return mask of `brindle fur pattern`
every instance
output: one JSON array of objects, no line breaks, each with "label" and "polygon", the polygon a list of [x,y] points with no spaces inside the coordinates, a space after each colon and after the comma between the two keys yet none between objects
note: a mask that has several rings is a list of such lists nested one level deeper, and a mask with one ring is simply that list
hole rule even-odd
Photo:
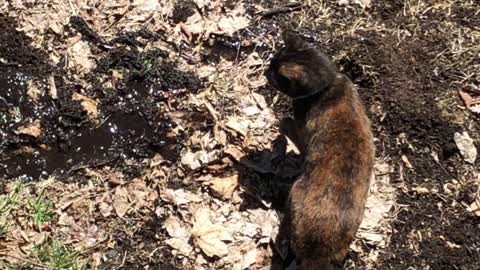
[{"label": "brindle fur pattern", "polygon": [[293,98],[294,119],[288,118],[281,121],[280,126],[281,132],[289,137],[298,146],[305,156],[305,172],[294,184],[289,196],[288,221],[292,248],[296,254],[298,268],[304,270],[331,270],[342,265],[350,245],[354,238],[363,217],[364,211],[374,159],[374,149],[369,120],[354,85],[346,76],[336,73],[334,65],[321,53],[290,32],[284,36],[286,46],[273,57],[267,76],[271,84],[282,92]]}]

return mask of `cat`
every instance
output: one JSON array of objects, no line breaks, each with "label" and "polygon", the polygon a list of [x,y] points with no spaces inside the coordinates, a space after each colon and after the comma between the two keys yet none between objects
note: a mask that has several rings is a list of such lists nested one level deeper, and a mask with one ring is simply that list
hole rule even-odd
[{"label": "cat", "polygon": [[274,55],[267,71],[267,77],[270,85],[291,98],[294,118],[285,118],[280,123],[280,132],[290,138],[299,148],[305,159],[305,171],[295,182],[289,194],[287,219],[290,237],[290,245],[296,256],[297,269],[306,270],[333,270],[343,265],[349,246],[352,242],[362,220],[371,178],[375,152],[369,120],[355,87],[348,77],[336,72],[335,66],[326,56],[292,32],[286,31],[284,35],[284,47]]}]

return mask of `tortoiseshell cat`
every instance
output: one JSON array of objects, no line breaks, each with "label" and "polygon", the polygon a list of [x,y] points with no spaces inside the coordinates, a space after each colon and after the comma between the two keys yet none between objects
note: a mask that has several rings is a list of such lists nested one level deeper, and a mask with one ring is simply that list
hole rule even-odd
[{"label": "tortoiseshell cat", "polygon": [[280,125],[280,131],[291,139],[299,148],[305,157],[305,171],[294,184],[289,194],[288,211],[288,222],[290,237],[290,244],[296,255],[297,268],[304,270],[331,270],[342,266],[350,244],[353,240],[363,217],[374,159],[374,148],[369,120],[354,85],[345,75],[337,73],[334,66],[324,55],[291,32],[285,32],[284,37],[285,46],[273,57],[267,74],[270,84],[293,99],[294,118],[283,119]]}]

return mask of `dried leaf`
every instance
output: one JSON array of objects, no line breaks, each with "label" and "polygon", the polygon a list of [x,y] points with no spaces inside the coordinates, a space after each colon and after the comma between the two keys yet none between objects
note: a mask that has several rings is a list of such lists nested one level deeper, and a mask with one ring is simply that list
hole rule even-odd
[{"label": "dried leaf", "polygon": [[246,116],[251,116],[259,114],[261,112],[257,105],[252,105],[247,107],[246,107],[242,109],[243,114]]},{"label": "dried leaf", "polygon": [[257,209],[253,210],[249,210],[250,219],[252,223],[261,228],[262,239],[259,241],[263,243],[268,243],[271,239],[275,239],[277,237],[280,223],[280,219],[278,215],[275,211],[270,209],[266,211],[262,209]]},{"label": "dried leaf", "polygon": [[137,209],[139,209],[147,205],[148,205],[148,203],[153,201],[157,199],[157,193],[152,191],[148,188],[144,179],[136,179],[129,181],[127,188],[128,194],[130,194],[129,200],[130,199],[131,200],[131,204]]},{"label": "dried leaf", "polygon": [[201,167],[202,164],[201,163],[197,155],[196,156],[194,152],[189,151],[183,155],[181,159],[181,163],[186,166],[190,168],[191,170],[195,170]]},{"label": "dried leaf", "polygon": [[184,32],[188,35],[195,35],[200,34],[204,32],[206,27],[206,22],[199,13],[195,13],[187,19],[188,20],[184,23],[179,24],[179,25],[183,32]]},{"label": "dried leaf", "polygon": [[122,71],[116,70],[112,70],[111,81],[113,89],[114,88],[115,88],[119,81],[123,80],[123,78],[124,76]]},{"label": "dried leaf", "polygon": [[213,66],[207,65],[203,65],[195,70],[196,74],[201,78],[206,78],[217,73],[217,68]]},{"label": "dried leaf", "polygon": [[[203,17],[200,14],[196,13],[189,17],[185,23],[181,23],[177,26],[187,35],[189,40],[191,40],[193,35],[199,35],[204,37],[208,37],[212,33],[219,35],[223,35],[232,36],[236,32],[247,27],[251,20],[244,16],[245,10],[242,5],[237,5],[235,9],[224,15],[219,15],[215,13],[211,13],[207,16]],[[200,3],[200,5],[204,5]]]},{"label": "dried leaf", "polygon": [[233,240],[232,236],[228,233],[222,225],[218,224],[213,224],[210,219],[210,213],[208,209],[202,208],[195,213],[195,220],[194,225],[192,231],[192,236],[195,242],[205,254],[209,257],[225,257],[228,253],[228,246],[222,241],[231,241]]},{"label": "dried leaf", "polygon": [[14,151],[14,154],[17,155],[21,155],[25,157],[31,156],[35,151],[35,149],[29,146],[22,146]]},{"label": "dried leaf", "polygon": [[231,37],[236,32],[249,26],[250,21],[248,18],[241,16],[230,16],[226,17],[222,17],[219,21],[217,25],[219,30],[213,32],[216,34],[223,34]]},{"label": "dried leaf", "polygon": [[287,144],[286,153],[294,152],[293,153],[298,155],[299,154],[301,153],[297,146],[292,142],[290,138],[286,137],[287,141]]},{"label": "dried leaf", "polygon": [[199,168],[203,165],[206,165],[218,159],[220,154],[220,151],[216,150],[208,152],[204,150],[201,150],[194,153],[189,150],[183,155],[181,159],[181,163],[186,166],[192,170],[195,170]]},{"label": "dried leaf", "polygon": [[171,237],[176,238],[184,238],[189,239],[191,235],[192,234],[181,225],[179,219],[176,217],[172,216],[168,218],[167,219],[164,223],[165,228],[167,232]]},{"label": "dried leaf", "polygon": [[472,96],[471,96],[467,93],[461,90],[458,90],[458,92],[460,96],[464,102],[466,107],[467,107],[469,110],[472,104],[473,100]]},{"label": "dried leaf", "polygon": [[127,212],[130,207],[130,205],[128,201],[128,192],[126,188],[121,186],[118,186],[115,190],[114,196],[113,199],[113,208],[115,209],[116,213],[119,217],[123,217]]},{"label": "dried leaf", "polygon": [[68,50],[70,57],[71,61],[69,63],[70,67],[75,69],[79,72],[83,73],[87,73],[93,70],[97,66],[93,58],[88,42],[80,40],[73,44]]},{"label": "dried leaf", "polygon": [[465,132],[460,133],[456,132],[454,135],[454,140],[461,154],[464,158],[465,161],[469,163],[474,164],[477,156],[477,150],[474,144],[474,142],[467,132],[463,131]]},{"label": "dried leaf", "polygon": [[238,175],[234,175],[232,176],[221,178],[214,178],[209,181],[210,187],[211,190],[214,195],[220,197],[224,199],[230,199],[238,185]]},{"label": "dried leaf", "polygon": [[241,158],[245,156],[245,153],[237,147],[233,145],[229,145],[224,149],[224,153],[229,155],[235,159],[236,161],[240,161]]},{"label": "dried leaf", "polygon": [[225,126],[230,129],[242,135],[242,136],[246,136],[248,132],[251,121],[249,120],[241,120],[237,118],[233,117],[232,117],[226,122]]},{"label": "dried leaf", "polygon": [[476,198],[478,199],[474,201],[467,209],[469,211],[475,214],[475,215],[480,217],[480,198]]},{"label": "dried leaf", "polygon": [[477,104],[472,106],[471,105],[470,110],[474,113],[480,114],[480,104]]},{"label": "dried leaf", "polygon": [[401,158],[407,168],[412,169],[413,167],[406,155],[402,155]]},{"label": "dried leaf", "polygon": [[199,202],[203,201],[202,197],[199,195],[189,192],[186,191],[182,189],[173,190],[171,189],[167,189],[164,194],[161,195],[162,199],[163,200],[168,202],[173,203],[178,206],[179,206],[192,202]]},{"label": "dried leaf", "polygon": [[[111,216],[113,210],[114,210],[111,204],[104,202],[100,202],[100,204],[98,206],[100,213],[103,217],[107,217]],[[118,215],[118,212],[117,213]]]},{"label": "dried leaf", "polygon": [[98,123],[98,119],[97,102],[93,100],[86,96],[76,93],[75,92],[72,96],[72,100],[75,101],[80,101],[82,107],[87,113],[89,120],[95,123]]},{"label": "dried leaf", "polygon": [[42,133],[40,120],[35,120],[34,122],[24,126],[19,127],[15,132],[15,134],[20,135],[27,135],[31,136],[35,138],[38,138],[41,134]]},{"label": "dried leaf", "polygon": [[354,4],[355,3],[359,5],[363,8],[367,8],[371,7],[371,0],[354,0]]},{"label": "dried leaf", "polygon": [[55,79],[53,75],[50,75],[48,79],[49,81],[49,94],[52,99],[56,99],[58,98],[56,85],[55,84]]},{"label": "dried leaf", "polygon": [[215,125],[215,126],[213,131],[215,140],[221,145],[224,146],[227,144],[227,135],[224,130],[220,129],[219,125]]},{"label": "dried leaf", "polygon": [[43,93],[37,86],[33,80],[28,80],[27,83],[26,87],[27,89],[27,94],[34,102],[38,101],[38,99]]},{"label": "dried leaf", "polygon": [[164,225],[168,234],[173,238],[166,240],[166,243],[175,249],[179,251],[184,255],[189,255],[193,251],[193,247],[189,244],[189,240],[191,236],[191,233],[181,225],[179,219],[173,216],[171,216],[165,221]]},{"label": "dried leaf", "polygon": [[416,187],[412,189],[419,194],[426,194],[430,193],[430,190],[424,187]]},{"label": "dried leaf", "polygon": [[242,269],[249,269],[252,264],[256,263],[257,251],[256,247],[253,248],[243,254],[242,255],[242,259],[241,263]]},{"label": "dried leaf", "polygon": [[193,247],[189,244],[188,239],[180,238],[170,238],[172,239],[168,239],[164,242],[174,249],[178,250],[180,253],[186,256],[190,255],[193,250]]}]

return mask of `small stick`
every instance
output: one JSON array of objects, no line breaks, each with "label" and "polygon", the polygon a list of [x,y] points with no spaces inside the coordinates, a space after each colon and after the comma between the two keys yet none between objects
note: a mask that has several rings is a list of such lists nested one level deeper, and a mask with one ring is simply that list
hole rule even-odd
[{"label": "small stick", "polygon": [[281,7],[275,7],[261,12],[261,17],[266,17],[274,15],[279,13],[283,13],[290,12],[298,10],[302,7],[302,3],[300,2],[295,2],[293,3],[289,3]]}]

